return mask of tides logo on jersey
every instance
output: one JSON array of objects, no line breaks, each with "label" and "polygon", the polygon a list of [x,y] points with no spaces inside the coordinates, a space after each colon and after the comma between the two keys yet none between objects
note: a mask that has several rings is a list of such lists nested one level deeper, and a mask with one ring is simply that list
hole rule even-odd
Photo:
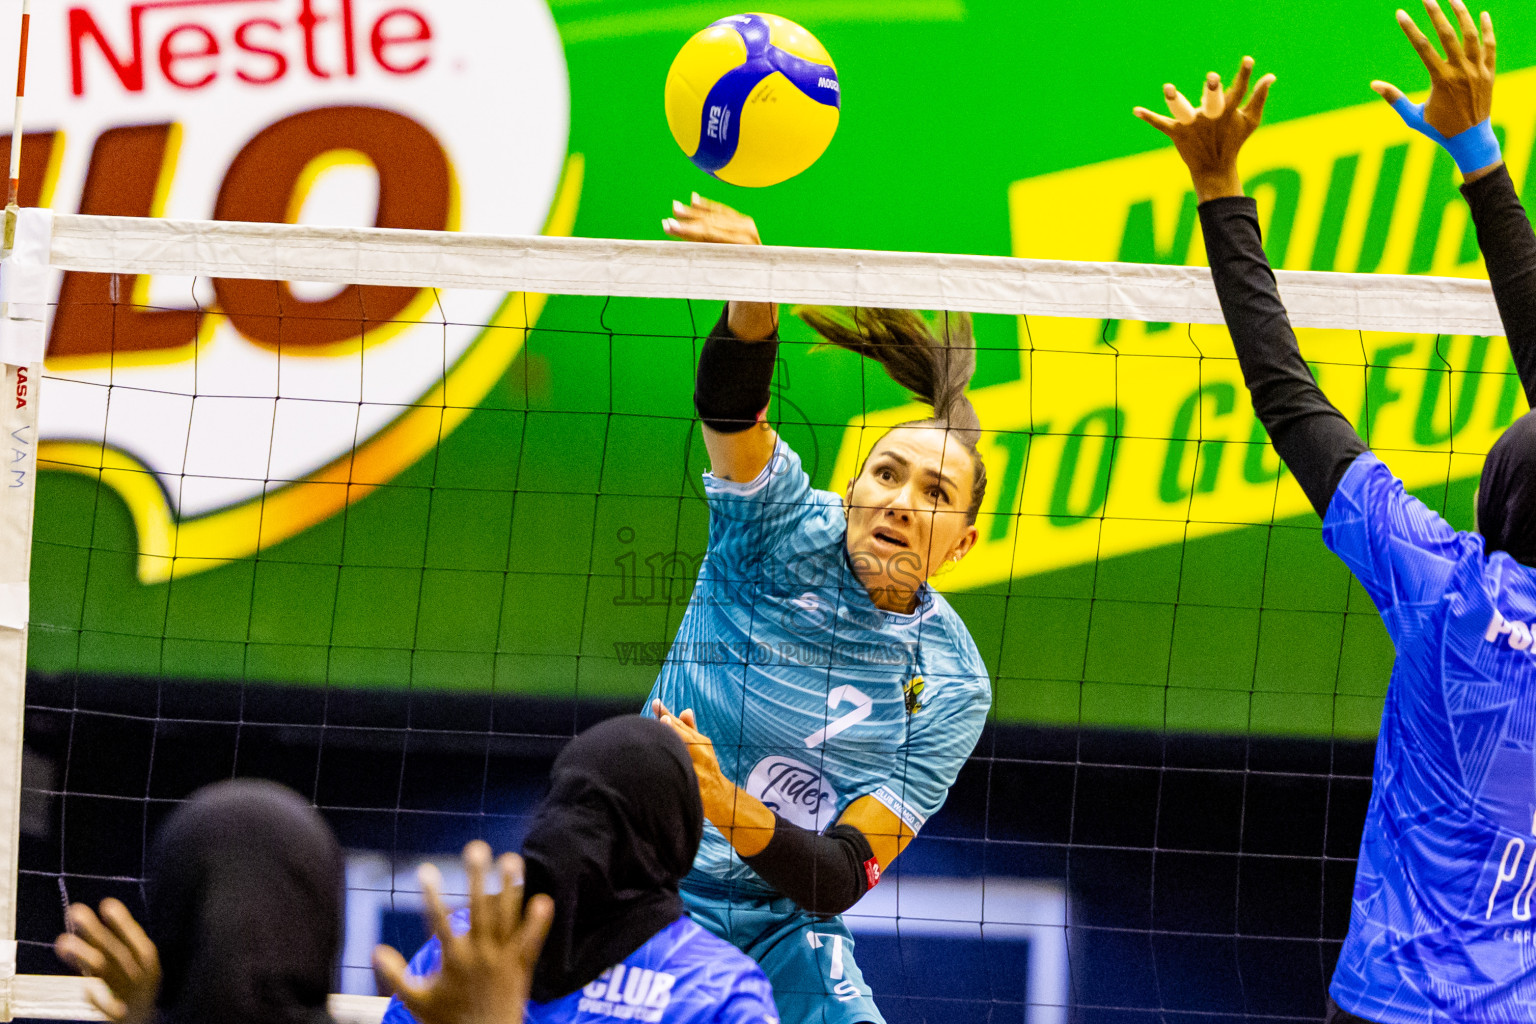
[{"label": "tides logo on jersey", "polygon": [[797,759],[775,755],[764,758],[752,768],[744,788],[771,810],[798,827],[819,831],[830,824],[838,806],[838,796],[821,771]]},{"label": "tides logo on jersey", "polygon": [[[180,0],[174,3],[80,0],[33,15],[22,202],[65,212],[453,230],[502,234],[569,233],[580,188],[581,158],[567,153],[570,94],[560,37],[544,0]],[[140,536],[139,577],[154,582],[211,567],[279,542],[335,514],[424,456],[482,400],[519,350],[543,297],[379,287],[68,273],[62,276],[47,350],[48,394],[40,407],[43,463],[101,477],[126,499]]]}]

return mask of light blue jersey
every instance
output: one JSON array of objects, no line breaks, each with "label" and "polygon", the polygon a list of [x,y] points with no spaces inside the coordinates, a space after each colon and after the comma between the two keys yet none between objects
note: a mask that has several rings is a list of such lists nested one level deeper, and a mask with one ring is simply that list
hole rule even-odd
[{"label": "light blue jersey", "polygon": [[[836,494],[813,490],[797,455],[780,439],[767,468],[751,483],[734,483],[706,474],[705,485],[711,512],[709,546],[686,614],[651,695],[676,713],[692,707],[700,730],[713,741],[724,775],[796,825],[820,830],[832,824],[851,801],[872,794],[916,832],[939,807],[978,739],[992,699],[986,668],[965,626],[943,597],[924,584],[914,614],[894,614],[878,609],[848,563],[844,509]],[[769,899],[779,894],[741,861],[718,830],[708,825],[687,886]]]},{"label": "light blue jersey", "polygon": [[[605,971],[598,979],[563,998],[544,1003],[527,1003],[524,1024],[612,1024],[618,1020],[645,1024],[779,1024],[771,988],[761,969],[747,956],[683,916],[653,936],[625,960]],[[434,935],[411,959],[409,970],[416,978],[436,974],[441,968],[441,943]],[[416,1019],[396,997],[388,1005],[381,1024],[417,1024]],[[462,908],[449,918],[456,935],[468,930],[469,911]]]},{"label": "light blue jersey", "polygon": [[1349,932],[1330,988],[1336,1003],[1358,1016],[1385,1024],[1446,1024],[1468,1021],[1501,1024],[1536,1020],[1536,928],[1532,928],[1532,899],[1536,889],[1536,573],[1501,553],[1486,557],[1481,536],[1456,531],[1406,491],[1374,454],[1365,453],[1350,466],[1328,508],[1323,540],[1345,561],[1375,602],[1397,651],[1377,746],[1372,793],[1360,851]]}]

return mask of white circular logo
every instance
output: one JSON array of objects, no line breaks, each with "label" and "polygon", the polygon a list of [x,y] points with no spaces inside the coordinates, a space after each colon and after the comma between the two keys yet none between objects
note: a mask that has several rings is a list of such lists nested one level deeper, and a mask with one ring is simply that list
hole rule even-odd
[{"label": "white circular logo", "polygon": [[[569,92],[561,41],[544,0],[184,0],[168,3],[83,0],[73,6],[51,5],[33,19],[22,205],[48,205],[62,212],[456,230],[503,234],[568,233],[580,184],[580,157],[567,158]],[[489,293],[71,273],[63,276],[49,342],[40,425],[44,464],[100,474],[123,493],[139,525],[143,579],[194,571],[286,538],[333,514],[423,456],[475,406],[510,363],[541,302]]]},{"label": "white circular logo", "polygon": [[803,828],[819,831],[832,823],[838,807],[838,795],[819,770],[797,759],[775,755],[763,759],[754,766],[744,788],[771,810],[793,824]]}]

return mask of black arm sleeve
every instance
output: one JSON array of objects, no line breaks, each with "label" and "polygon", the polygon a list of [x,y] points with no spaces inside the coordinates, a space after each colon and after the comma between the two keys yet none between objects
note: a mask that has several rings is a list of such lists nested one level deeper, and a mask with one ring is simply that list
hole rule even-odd
[{"label": "black arm sleeve", "polygon": [[[775,814],[775,830],[767,846],[757,854],[742,859],[759,875],[802,908],[816,915],[838,915],[854,905],[870,887],[870,864],[874,858],[869,842],[860,830],[850,825],[838,824],[821,833],[798,827]],[[873,877],[879,878],[876,866]]]},{"label": "black arm sleeve", "polygon": [[1516,369],[1530,404],[1536,408],[1536,235],[1518,197],[1506,167],[1501,165],[1485,177],[1461,188],[1469,204],[1496,301],[1514,359]]},{"label": "black arm sleeve", "polygon": [[758,416],[769,404],[770,390],[778,349],[777,335],[758,341],[741,341],[729,328],[729,303],[719,320],[706,341],[699,358],[694,399],[696,409],[704,424],[720,433],[738,433],[753,427]]},{"label": "black arm sleeve", "polygon": [[1275,448],[1294,475],[1320,517],[1324,515],[1343,476],[1356,457],[1368,449],[1348,421],[1325,397],[1302,357],[1262,246],[1254,200],[1240,196],[1209,200],[1198,207],[1214,283],[1256,413],[1269,434]]}]

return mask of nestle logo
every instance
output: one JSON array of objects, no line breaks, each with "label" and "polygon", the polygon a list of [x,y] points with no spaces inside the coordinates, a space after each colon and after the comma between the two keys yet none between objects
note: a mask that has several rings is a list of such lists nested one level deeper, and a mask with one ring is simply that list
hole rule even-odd
[{"label": "nestle logo", "polygon": [[[317,79],[354,78],[367,58],[390,75],[411,75],[424,69],[431,60],[432,27],[424,12],[405,5],[393,5],[373,18],[356,9],[359,0],[332,0],[317,7],[317,0],[159,0],[129,6],[126,26],[83,6],[69,8],[68,21],[72,94],[86,94],[85,61],[91,46],[126,91],[137,94],[146,88],[146,40],[162,79],[176,88],[196,91],[228,76],[247,84],[264,87],[281,81],[292,73]],[[174,17],[160,18],[160,11],[174,7]]]}]

